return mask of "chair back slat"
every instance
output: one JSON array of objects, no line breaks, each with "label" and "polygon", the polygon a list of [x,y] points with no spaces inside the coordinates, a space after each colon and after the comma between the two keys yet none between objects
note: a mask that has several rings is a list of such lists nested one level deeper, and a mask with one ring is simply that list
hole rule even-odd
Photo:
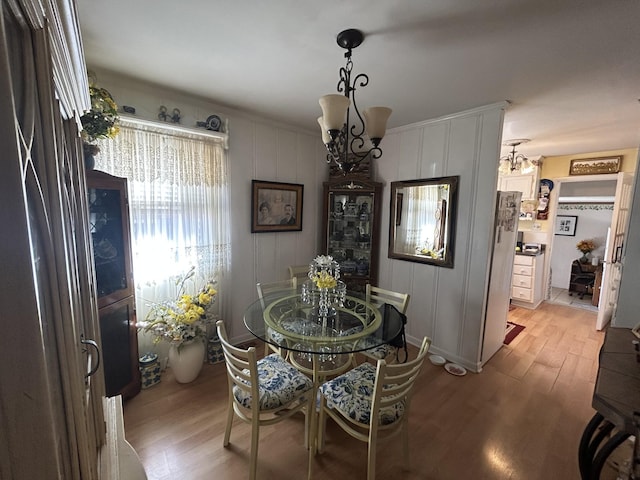
[{"label": "chair back slat", "polygon": [[290,278],[295,278],[299,281],[303,281],[308,278],[308,273],[310,268],[309,264],[305,265],[292,265],[288,267]]},{"label": "chair back slat", "polygon": [[291,290],[293,294],[297,288],[297,278],[293,277],[285,280],[272,282],[260,282],[256,284],[258,296],[262,303],[262,307],[265,308],[265,304],[264,300],[269,294],[286,290]]},{"label": "chair back slat", "polygon": [[366,287],[366,301],[375,305],[379,306],[385,303],[394,305],[401,313],[405,314],[410,300],[410,295],[406,293],[403,293],[387,290],[367,284]]},{"label": "chair back slat", "polygon": [[225,327],[223,321],[218,321],[217,324],[218,335],[223,349],[230,387],[236,386],[241,389],[251,393],[252,397],[252,402],[257,402],[259,387],[257,381],[258,376],[257,365],[257,357],[255,347],[249,347],[249,349],[243,349],[236,347],[229,343]]},{"label": "chair back slat", "polygon": [[384,360],[379,360],[377,364],[376,381],[374,387],[372,406],[372,423],[374,415],[376,423],[381,408],[395,404],[401,401],[405,401],[405,408],[408,408],[415,382],[422,368],[427,353],[431,343],[429,338],[425,337],[416,358],[403,364],[395,364],[387,365]]}]

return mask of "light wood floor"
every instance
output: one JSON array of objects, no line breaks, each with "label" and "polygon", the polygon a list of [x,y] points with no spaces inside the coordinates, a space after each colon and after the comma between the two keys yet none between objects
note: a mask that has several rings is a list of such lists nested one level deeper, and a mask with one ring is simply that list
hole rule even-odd
[{"label": "light wood floor", "polygon": [[[582,431],[594,412],[590,405],[597,371],[597,356],[605,334],[594,330],[595,312],[543,303],[535,312],[518,307],[510,313],[510,320],[526,327],[508,346],[504,346],[486,365],[482,373],[456,377],[427,361],[417,386],[410,414],[411,465],[409,472],[402,472],[400,443],[395,440],[379,444],[377,456],[377,478],[412,480],[484,479],[563,480],[578,479],[577,448]],[[180,385],[173,380],[170,369],[165,372],[160,383],[128,401],[124,408],[126,437],[140,455],[150,480],[248,479],[250,426],[238,421],[234,422],[229,449],[222,447],[227,404],[227,386],[224,365],[205,365],[198,379],[190,384]],[[302,415],[275,426],[262,428],[260,436],[258,475],[259,479],[294,480],[306,478],[307,453],[303,445],[303,419]],[[352,439],[329,421],[325,453],[314,462],[314,478],[318,480],[366,479],[366,444]]]}]

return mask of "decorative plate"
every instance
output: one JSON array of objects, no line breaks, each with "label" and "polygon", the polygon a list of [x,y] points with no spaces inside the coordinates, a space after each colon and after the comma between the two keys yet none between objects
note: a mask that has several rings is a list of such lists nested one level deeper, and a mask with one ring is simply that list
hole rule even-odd
[{"label": "decorative plate", "polygon": [[206,129],[214,131],[220,131],[221,125],[221,120],[219,116],[215,115],[210,115],[206,120]]},{"label": "decorative plate", "polygon": [[439,355],[434,355],[436,354],[428,356],[431,362],[431,363],[437,366],[441,366],[445,364],[446,363],[446,359]]},{"label": "decorative plate", "polygon": [[448,363],[444,366],[448,373],[458,376],[462,376],[466,375],[467,371],[465,368],[459,365],[452,363]]},{"label": "decorative plate", "polygon": [[553,190],[554,186],[554,182],[548,179],[541,179],[540,181],[540,185],[543,186],[548,187],[549,192]]}]

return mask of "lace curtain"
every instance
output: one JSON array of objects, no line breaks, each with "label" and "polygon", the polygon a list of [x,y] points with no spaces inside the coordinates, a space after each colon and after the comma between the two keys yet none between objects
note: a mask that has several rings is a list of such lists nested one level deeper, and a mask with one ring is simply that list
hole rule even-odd
[{"label": "lace curtain", "polygon": [[[228,170],[223,139],[208,135],[159,125],[152,125],[122,118],[119,133],[115,139],[99,142],[100,152],[96,157],[96,169],[128,179],[133,265],[138,319],[144,319],[151,304],[176,297],[176,280],[194,266],[197,274],[188,290],[197,291],[206,281],[215,280],[219,291],[222,287],[225,272],[230,269],[230,218]],[[219,294],[213,310],[221,311]]]},{"label": "lace curtain", "polygon": [[405,196],[406,208],[407,228],[399,231],[404,237],[399,239],[405,253],[410,254],[415,254],[416,250],[427,249],[432,249],[435,247],[438,223],[436,214],[438,209],[439,191],[438,186],[427,185],[427,186],[414,187],[407,189]]}]

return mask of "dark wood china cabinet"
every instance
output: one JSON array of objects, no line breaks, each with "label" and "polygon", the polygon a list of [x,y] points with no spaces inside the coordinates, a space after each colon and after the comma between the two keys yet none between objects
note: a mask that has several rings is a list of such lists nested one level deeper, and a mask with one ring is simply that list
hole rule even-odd
[{"label": "dark wood china cabinet", "polygon": [[125,398],[134,396],[140,391],[141,383],[138,365],[138,349],[134,289],[133,281],[127,187],[127,180],[97,171],[87,171],[87,182],[90,232],[92,240],[96,280],[105,382],[107,396],[121,395]]},{"label": "dark wood china cabinet", "polygon": [[363,178],[337,176],[324,183],[323,232],[323,249],[326,254],[332,256],[341,266],[341,278],[350,290],[363,292],[367,283],[377,285],[380,223],[380,205],[383,184]]}]

